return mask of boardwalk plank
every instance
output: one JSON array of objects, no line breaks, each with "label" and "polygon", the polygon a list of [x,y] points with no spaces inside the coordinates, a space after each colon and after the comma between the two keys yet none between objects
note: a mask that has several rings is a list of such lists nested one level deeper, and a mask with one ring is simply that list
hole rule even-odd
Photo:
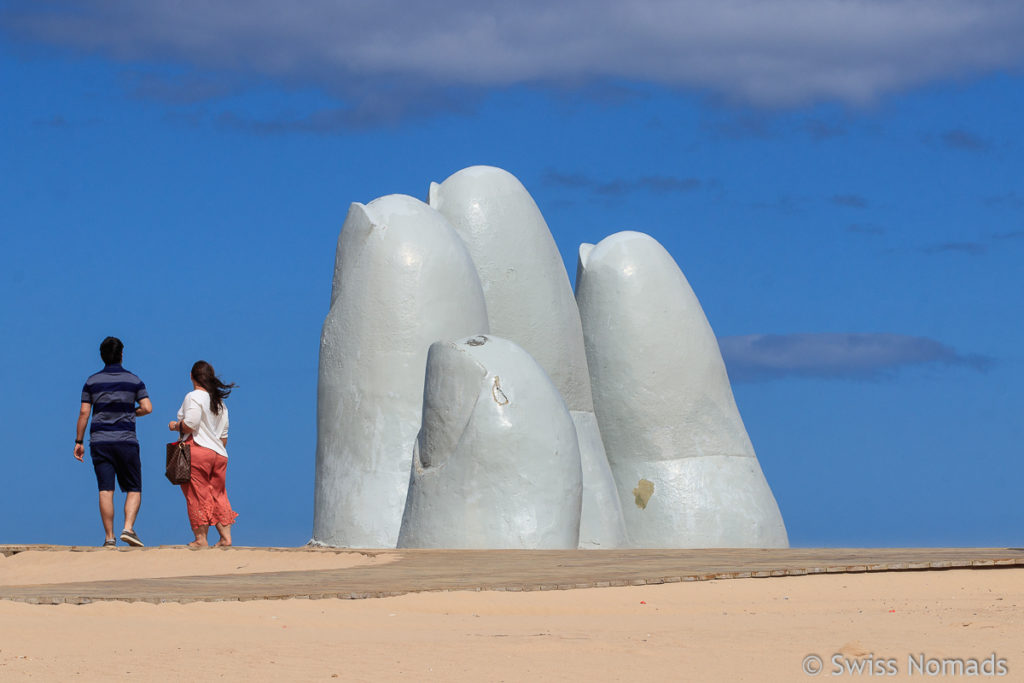
[{"label": "boardwalk plank", "polygon": [[[357,553],[390,559],[387,563],[343,569],[267,572],[262,573],[100,581],[16,586],[0,585],[0,599],[46,604],[84,604],[97,601],[139,601],[148,603],[303,598],[334,598],[357,599],[390,596],[412,592],[450,590],[498,590],[502,591],[565,590],[587,587],[639,586],[682,581],[836,573],[1014,567],[1024,565],[1024,549],[984,548],[827,548],[664,550],[649,549],[561,551],[478,550],[350,550],[301,548],[272,550],[293,553]],[[103,549],[45,546],[0,546],[0,554],[8,556],[29,550],[42,551],[111,552]],[[244,553],[257,549],[233,548],[202,552]],[[146,552],[152,549],[126,549],[120,552]]]}]

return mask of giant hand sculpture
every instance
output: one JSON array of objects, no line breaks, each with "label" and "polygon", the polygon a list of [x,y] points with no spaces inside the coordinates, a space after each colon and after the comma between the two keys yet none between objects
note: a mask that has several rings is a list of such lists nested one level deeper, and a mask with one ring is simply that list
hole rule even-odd
[{"label": "giant hand sculpture", "polygon": [[481,166],[464,169],[430,188],[429,205],[401,194],[352,205],[338,241],[331,305],[321,337],[314,527],[314,543],[352,547],[552,548],[787,546],[786,531],[736,407],[714,335],[689,284],[669,254],[648,235],[626,232],[581,248],[575,300],[556,245],[536,204],[517,178],[499,168]]}]

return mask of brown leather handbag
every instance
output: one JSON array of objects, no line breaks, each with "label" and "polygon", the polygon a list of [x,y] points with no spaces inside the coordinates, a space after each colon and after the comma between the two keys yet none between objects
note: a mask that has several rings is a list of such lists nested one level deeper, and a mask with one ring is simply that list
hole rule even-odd
[{"label": "brown leather handbag", "polygon": [[180,439],[175,442],[166,444],[166,456],[165,475],[171,484],[178,485],[189,483],[191,479],[191,445],[184,440],[184,435],[179,426]]}]

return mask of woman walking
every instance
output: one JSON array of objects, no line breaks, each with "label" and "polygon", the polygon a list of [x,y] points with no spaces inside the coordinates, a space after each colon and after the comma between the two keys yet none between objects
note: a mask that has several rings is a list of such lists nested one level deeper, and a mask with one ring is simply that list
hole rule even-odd
[{"label": "woman walking", "polygon": [[228,437],[228,410],[224,400],[236,385],[223,383],[215,374],[213,367],[205,361],[200,360],[193,365],[190,376],[195,389],[186,395],[177,415],[177,420],[169,423],[169,430],[180,432],[191,445],[191,481],[181,485],[186,501],[188,516],[195,538],[189,547],[208,547],[207,535],[211,524],[221,535],[216,547],[232,546],[231,527],[238,515],[231,508],[226,492],[226,471],[228,456],[226,445]]}]

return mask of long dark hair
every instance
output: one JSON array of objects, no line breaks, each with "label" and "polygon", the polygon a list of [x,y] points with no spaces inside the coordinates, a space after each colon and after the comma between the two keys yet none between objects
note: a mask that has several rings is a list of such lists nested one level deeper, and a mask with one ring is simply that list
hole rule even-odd
[{"label": "long dark hair", "polygon": [[213,414],[219,414],[224,399],[230,395],[232,389],[236,387],[235,383],[225,384],[215,375],[214,368],[207,361],[201,360],[192,365],[191,378],[210,394],[210,407]]}]

